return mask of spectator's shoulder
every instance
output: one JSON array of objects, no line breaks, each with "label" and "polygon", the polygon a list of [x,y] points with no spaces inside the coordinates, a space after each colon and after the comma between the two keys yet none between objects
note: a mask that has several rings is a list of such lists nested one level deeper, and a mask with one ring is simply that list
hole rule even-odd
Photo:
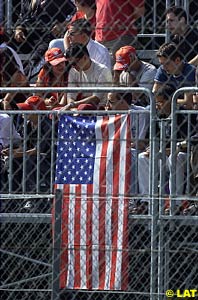
[{"label": "spectator's shoulder", "polygon": [[183,74],[187,74],[185,75],[191,74],[195,74],[196,72],[196,67],[193,65],[186,62],[184,64],[183,70]]},{"label": "spectator's shoulder", "polygon": [[142,61],[142,62],[144,66],[145,70],[152,71],[156,71],[157,70],[156,66],[155,66],[152,64],[148,62]]},{"label": "spectator's shoulder", "polygon": [[155,76],[154,80],[155,79],[156,80],[162,76],[165,77],[169,76],[168,75],[164,69],[163,70],[162,66],[159,66],[157,69]]},{"label": "spectator's shoulder", "polygon": [[6,121],[10,121],[11,119],[11,117],[6,113],[0,113],[0,121],[2,122]]}]

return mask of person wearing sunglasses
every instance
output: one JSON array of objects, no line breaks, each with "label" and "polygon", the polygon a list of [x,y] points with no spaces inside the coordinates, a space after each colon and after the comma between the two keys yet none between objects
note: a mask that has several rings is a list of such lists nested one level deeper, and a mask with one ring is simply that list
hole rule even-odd
[{"label": "person wearing sunglasses", "polygon": [[68,29],[64,37],[64,39],[60,39],[52,40],[49,45],[49,48],[57,47],[61,49],[63,51],[67,50],[71,45],[76,43],[80,43],[86,46],[88,50],[91,59],[92,59],[99,63],[103,64],[109,68],[111,71],[111,60],[110,55],[107,48],[105,46],[98,42],[92,39],[92,28],[91,24],[88,20],[81,18],[83,19],[78,19],[74,21],[69,24]]}]

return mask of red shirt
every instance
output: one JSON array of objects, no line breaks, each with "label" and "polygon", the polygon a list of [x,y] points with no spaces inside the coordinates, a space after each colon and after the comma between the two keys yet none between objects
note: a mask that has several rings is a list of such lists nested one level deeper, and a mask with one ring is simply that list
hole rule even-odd
[{"label": "red shirt", "polygon": [[134,11],[134,7],[141,7],[145,4],[143,0],[96,0],[96,7],[97,5],[96,14],[96,39],[98,42],[105,41],[110,41],[118,38],[123,35],[137,35],[137,30],[134,24],[134,20],[133,15]]}]

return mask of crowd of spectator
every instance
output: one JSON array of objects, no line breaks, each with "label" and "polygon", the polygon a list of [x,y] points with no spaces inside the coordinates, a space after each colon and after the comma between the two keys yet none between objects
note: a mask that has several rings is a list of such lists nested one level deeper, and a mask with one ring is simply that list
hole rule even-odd
[{"label": "crowd of spectator", "polygon": [[[153,94],[159,119],[167,118],[166,139],[170,141],[171,98],[174,93],[179,87],[195,87],[198,83],[196,70],[198,66],[198,30],[189,26],[187,12],[181,7],[169,7],[165,13],[167,28],[170,34],[169,41],[161,45],[156,53],[160,64],[157,66],[139,59],[136,44],[137,29],[135,25],[137,20],[143,16],[145,11],[143,0],[123,1],[96,0],[56,1],[21,1],[21,11],[12,34],[10,36],[5,32],[3,24],[0,28],[0,86],[7,87],[27,87],[31,85],[38,87],[93,87],[108,86],[143,87],[149,89]],[[18,92],[1,94],[1,105],[0,128],[8,128],[0,131],[1,157],[1,162],[12,154],[12,170],[15,174],[12,185],[13,192],[20,192],[25,189],[21,185],[25,167],[27,174],[25,192],[34,192],[36,181],[36,165],[40,160],[40,173],[48,188],[50,179],[51,150],[49,141],[52,134],[52,119],[50,115],[38,117],[36,113],[23,116],[20,111],[27,110],[73,110],[86,109],[130,111],[132,118],[131,130],[132,134],[132,174],[131,195],[138,195],[137,200],[133,202],[132,213],[139,214],[148,213],[149,175],[149,163],[150,151],[148,138],[149,134],[149,115],[150,105],[148,97],[143,93],[86,93],[82,92],[70,93],[47,93],[36,92],[34,95]],[[177,196],[185,195],[186,162],[189,158],[186,152],[180,149],[177,154],[176,171]],[[189,120],[184,113],[177,119],[178,125],[177,137],[179,141],[187,139],[190,129],[190,135],[195,137],[197,133],[197,117],[196,113]],[[184,93],[177,102],[178,108],[184,110],[195,110],[198,95],[191,93]],[[167,174],[170,174],[171,164],[170,145],[166,144]],[[20,54],[28,54],[30,59],[23,65],[20,59]],[[188,203],[192,212],[197,213],[197,203]],[[20,142],[25,136],[27,145],[25,151]],[[177,203],[179,207],[179,213],[184,214],[181,201]],[[13,142],[11,154],[9,141],[14,138],[18,143]],[[38,132],[42,142],[39,147],[39,159],[38,156]],[[31,71],[40,65],[37,75]],[[17,110],[12,119],[9,110]],[[197,178],[195,165],[191,168],[195,171],[195,182]],[[23,159],[26,155],[26,165],[24,168]],[[170,179],[168,189],[171,193]],[[38,131],[38,124],[42,129]]]}]

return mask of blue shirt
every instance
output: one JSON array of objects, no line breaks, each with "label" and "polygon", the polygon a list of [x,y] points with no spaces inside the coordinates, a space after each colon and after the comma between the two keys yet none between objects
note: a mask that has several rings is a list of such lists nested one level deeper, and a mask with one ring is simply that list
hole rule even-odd
[{"label": "blue shirt", "polygon": [[163,68],[163,66],[160,66],[157,70],[157,72],[155,76],[154,81],[160,83],[165,83],[172,86],[176,89],[183,87],[190,87],[195,86],[195,79],[196,69],[193,65],[186,63],[185,62],[181,74],[176,76],[168,74]]}]

